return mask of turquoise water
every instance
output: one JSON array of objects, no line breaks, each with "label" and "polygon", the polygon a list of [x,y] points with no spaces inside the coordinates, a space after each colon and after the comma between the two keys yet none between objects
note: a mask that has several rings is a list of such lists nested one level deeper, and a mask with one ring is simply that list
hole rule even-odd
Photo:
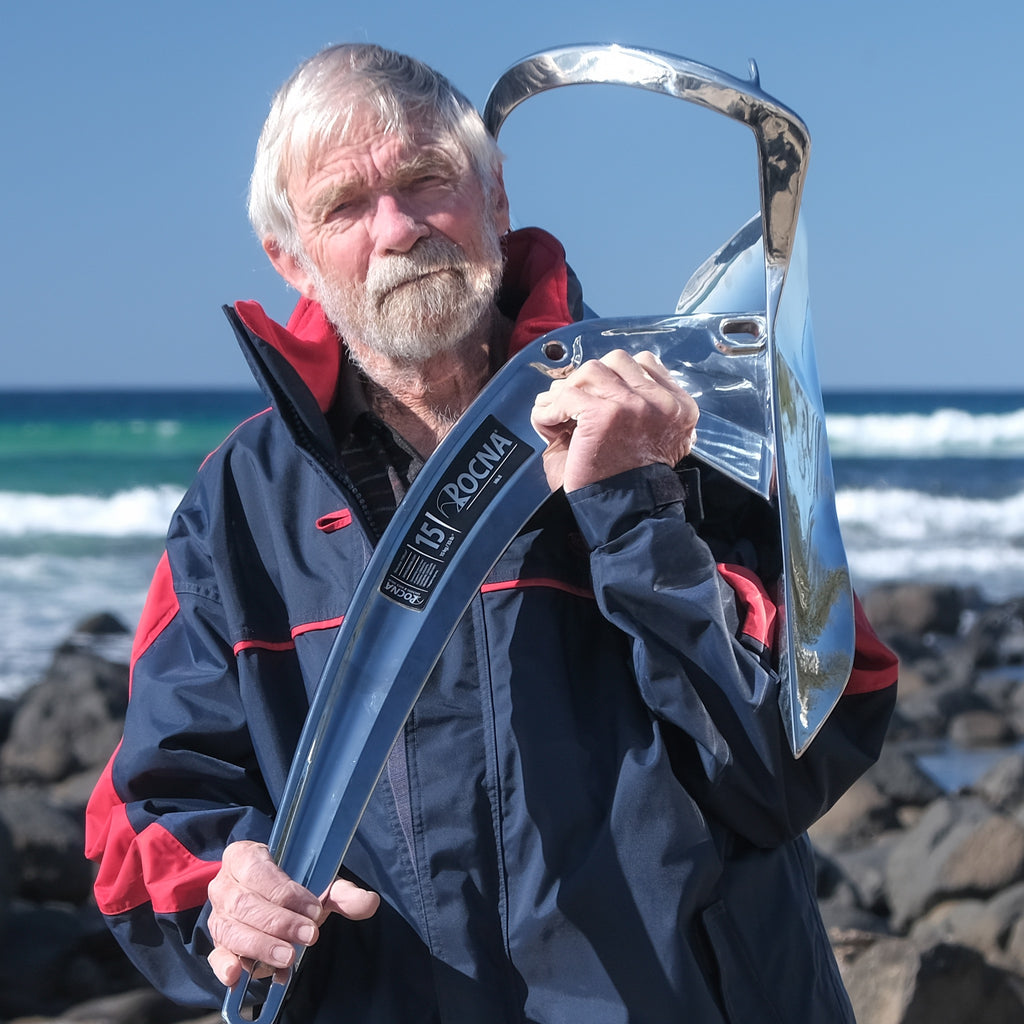
[{"label": "turquoise water", "polygon": [[[84,615],[111,610],[133,629],[161,548],[168,520],[202,460],[242,420],[266,407],[265,398],[254,391],[174,391],[0,392],[0,694],[17,692],[41,673],[52,650]],[[929,579],[976,585],[995,600],[1024,593],[1024,393],[937,394],[874,392],[826,394],[825,403],[837,490],[837,506],[855,580],[861,589],[886,579]]]},{"label": "turquoise water", "polygon": [[109,495],[132,488],[171,484],[185,488],[203,458],[243,419],[266,406],[266,401],[255,391],[167,391],[8,392],[0,394],[0,492],[20,493]]}]

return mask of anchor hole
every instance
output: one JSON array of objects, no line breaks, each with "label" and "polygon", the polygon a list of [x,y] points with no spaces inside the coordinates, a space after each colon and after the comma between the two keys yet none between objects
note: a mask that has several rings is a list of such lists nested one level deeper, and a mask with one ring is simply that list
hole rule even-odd
[{"label": "anchor hole", "polygon": [[722,322],[721,333],[731,340],[744,344],[752,344],[758,341],[762,333],[762,327],[758,322],[752,319],[741,319]]},{"label": "anchor hole", "polygon": [[723,354],[732,355],[752,354],[763,349],[766,341],[766,333],[764,324],[761,320],[750,317],[723,320],[719,326],[721,340],[715,342],[716,346]]},{"label": "anchor hole", "polygon": [[553,362],[557,362],[566,358],[567,354],[567,350],[564,344],[560,341],[556,339],[548,341],[544,344],[542,350],[545,357]]}]

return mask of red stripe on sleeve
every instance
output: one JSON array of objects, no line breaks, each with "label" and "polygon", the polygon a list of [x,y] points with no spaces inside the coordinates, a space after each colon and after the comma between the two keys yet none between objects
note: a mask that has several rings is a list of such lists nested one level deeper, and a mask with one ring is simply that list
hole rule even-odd
[{"label": "red stripe on sleeve", "polygon": [[306,633],[339,627],[344,619],[344,615],[329,619],[299,624],[290,630],[292,640],[282,641],[274,641],[258,639],[240,641],[234,644],[233,649],[236,656],[243,651],[253,649],[273,651],[280,651],[293,650],[295,646],[294,639]]},{"label": "red stripe on sleeve", "polygon": [[772,602],[759,578],[752,572],[740,566],[722,563],[718,563],[717,567],[720,574],[736,593],[739,613],[741,617],[741,632],[767,649],[772,646],[777,612],[776,605]]},{"label": "red stripe on sleeve", "polygon": [[[117,754],[116,750],[103,772],[89,800],[86,812],[85,851],[87,858],[100,861],[94,887],[98,907],[105,914],[122,913],[149,902],[157,913],[170,913],[202,905],[205,901],[207,886],[219,869],[219,863],[204,861],[194,856],[163,827],[153,823],[137,835],[129,821],[126,809],[112,782],[112,766]],[[166,552],[157,566],[134,640],[131,656],[132,669],[180,610]]]},{"label": "red stripe on sleeve", "polygon": [[86,855],[91,859],[101,859],[93,890],[98,908],[106,915],[124,913],[150,902],[155,913],[170,914],[204,905],[208,886],[220,868],[219,861],[205,861],[193,855],[170,833],[157,823],[150,824],[140,833],[135,832],[128,819],[126,809],[114,790],[108,764],[89,803],[86,827]]},{"label": "red stripe on sleeve", "polygon": [[539,578],[532,579],[517,579],[483,584],[480,589],[480,593],[487,593],[515,589],[522,589],[539,587],[558,590],[578,597],[593,598],[593,592],[587,588],[575,586],[555,579]]},{"label": "red stripe on sleeve", "polygon": [[[129,665],[133,671],[136,663],[179,611],[179,604],[174,589],[166,551],[157,565],[133,642]],[[86,856],[93,860],[103,856],[110,816],[119,809],[123,810],[122,803],[114,788],[111,777],[112,765],[120,747],[120,743],[111,757],[90,798],[86,812]]]},{"label": "red stripe on sleeve", "polygon": [[855,593],[854,598],[856,637],[854,667],[843,694],[867,693],[882,690],[897,683],[898,674],[898,657],[878,638],[866,615]]},{"label": "red stripe on sleeve", "polygon": [[91,860],[97,860],[103,855],[111,812],[122,804],[113,787],[111,776],[113,762],[120,747],[120,743],[103,771],[88,801],[85,819],[85,856]]},{"label": "red stripe on sleeve", "polygon": [[249,640],[247,641],[240,641],[234,644],[233,651],[236,656],[243,651],[253,649],[276,651],[294,650],[295,645],[294,640],[282,641]]},{"label": "red stripe on sleeve", "polygon": [[309,632],[340,627],[344,619],[344,615],[329,619],[299,624],[291,629],[291,636],[295,638],[305,633]]},{"label": "red stripe on sleeve", "polygon": [[132,669],[139,659],[179,611],[179,602],[173,587],[173,581],[167,553],[163,553],[155,571],[134,639],[130,658]]}]

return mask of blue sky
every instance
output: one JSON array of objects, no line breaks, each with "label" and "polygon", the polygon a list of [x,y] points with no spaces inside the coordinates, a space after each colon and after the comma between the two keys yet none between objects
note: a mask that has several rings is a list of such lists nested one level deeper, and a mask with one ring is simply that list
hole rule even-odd
[{"label": "blue sky", "polygon": [[[811,292],[820,375],[825,389],[877,387],[917,389],[1024,388],[1024,356],[1018,330],[1024,226],[1024,120],[1020,112],[1024,10],[1018,0],[912,3],[895,0],[700,3],[660,0],[520,0],[506,8],[487,2],[205,0],[19,3],[3,0],[0,76],[7,136],[0,168],[3,237],[0,387],[246,386],[248,373],[219,311],[222,303],[258,297],[275,316],[286,317],[293,299],[266,262],[245,218],[244,195],[255,141],[274,90],[300,60],[330,42],[369,40],[410,52],[445,72],[480,107],[497,75],[519,58],[546,47],[577,42],[620,42],[666,50],[744,77],[750,56],[758,61],[762,87],[803,116],[814,140],[803,211],[810,241]],[[754,149],[748,130],[715,115],[650,93],[588,86],[539,97],[512,114],[501,137],[515,221],[545,225],[563,239],[593,307],[607,316],[669,312],[690,271],[757,208]]]}]

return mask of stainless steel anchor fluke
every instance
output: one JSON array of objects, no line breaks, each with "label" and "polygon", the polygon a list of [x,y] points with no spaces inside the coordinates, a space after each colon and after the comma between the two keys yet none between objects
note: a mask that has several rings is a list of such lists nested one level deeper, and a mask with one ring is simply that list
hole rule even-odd
[{"label": "stainless steel anchor fluke", "polygon": [[[784,559],[777,597],[781,612],[779,659],[782,713],[794,755],[799,757],[832,709],[851,673],[854,644],[852,591],[834,505],[834,490],[809,326],[804,246],[797,222],[809,148],[807,129],[796,115],[760,90],[755,73],[748,82],[670,54],[613,45],[583,45],[552,49],[515,64],[497,81],[486,106],[485,122],[495,136],[509,112],[528,97],[556,87],[597,82],[622,84],[681,98],[734,118],[754,130],[758,148],[761,211],[696,271],[672,313],[653,317],[585,320],[545,336],[522,350],[493,379],[422,469],[369,562],[324,669],[298,746],[270,841],[271,853],[289,876],[319,894],[334,880],[369,797],[423,685],[463,613],[503,550],[551,492],[542,467],[543,443],[529,422],[534,399],[553,378],[616,348],[654,351],[697,400],[702,414],[695,454],[761,496],[776,510]],[[252,977],[246,973],[224,1000],[224,1021],[275,1021],[295,973],[293,967],[285,981],[271,982],[257,1016],[242,1016]]]}]

